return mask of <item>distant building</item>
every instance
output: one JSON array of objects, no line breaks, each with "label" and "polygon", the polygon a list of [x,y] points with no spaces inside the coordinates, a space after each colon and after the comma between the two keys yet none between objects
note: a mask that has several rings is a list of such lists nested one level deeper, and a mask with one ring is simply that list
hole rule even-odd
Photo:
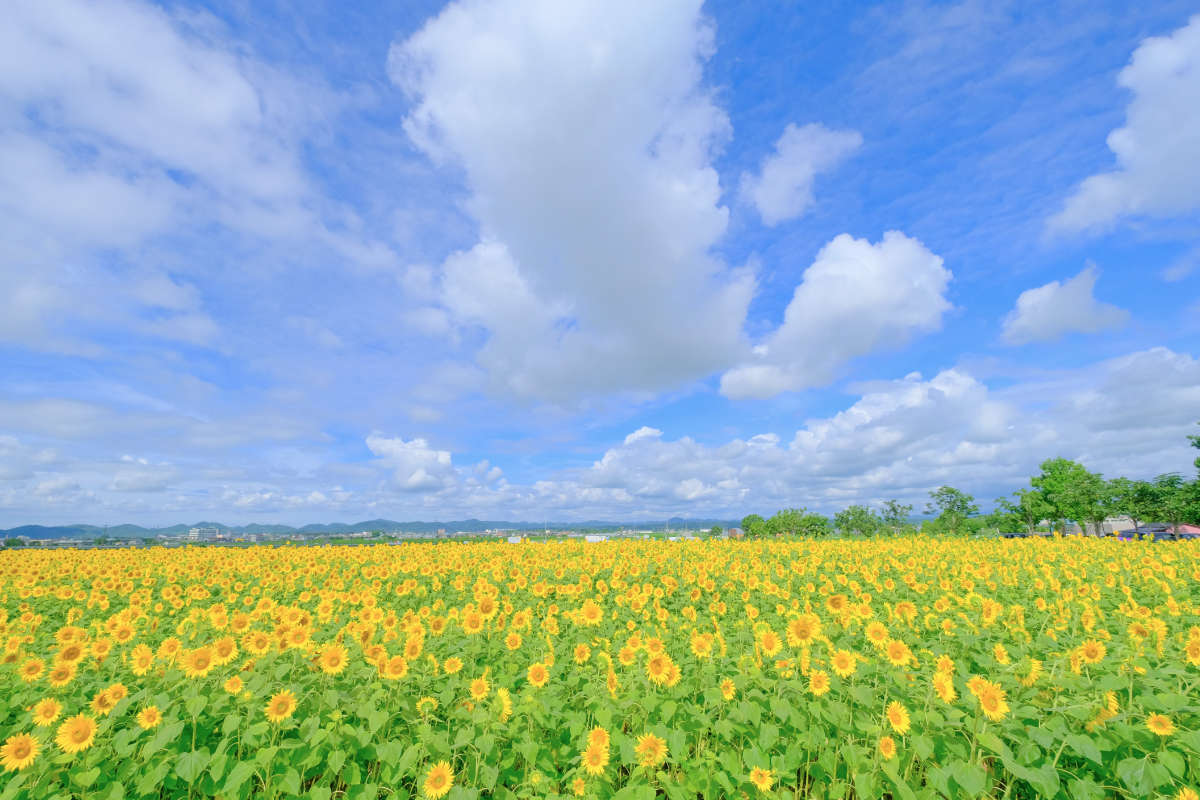
[{"label": "distant building", "polygon": [[193,541],[205,539],[216,539],[221,537],[222,533],[220,529],[216,527],[194,527],[188,530],[187,538]]}]

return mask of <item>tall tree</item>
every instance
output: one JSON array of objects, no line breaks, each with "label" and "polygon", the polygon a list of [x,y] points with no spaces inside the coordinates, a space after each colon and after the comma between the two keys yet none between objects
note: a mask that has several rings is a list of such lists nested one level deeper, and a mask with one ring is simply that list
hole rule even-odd
[{"label": "tall tree", "polygon": [[862,536],[874,536],[879,532],[883,524],[882,520],[868,507],[860,505],[852,505],[835,515],[833,522],[833,527],[843,534]]},{"label": "tall tree", "polygon": [[804,511],[800,509],[791,508],[780,510],[766,521],[767,533],[774,536],[783,535],[795,535],[799,530],[801,521]]},{"label": "tall tree", "polygon": [[[1189,435],[1188,438],[1192,447],[1200,449],[1200,435]],[[1194,462],[1196,468],[1199,474],[1200,472],[1200,456],[1197,456]],[[1196,424],[1200,425],[1200,421]]]},{"label": "tall tree", "polygon": [[1063,458],[1045,460],[1041,465],[1041,474],[1031,479],[1032,485],[1039,491],[1050,510],[1050,518],[1061,532],[1068,520],[1078,523],[1082,529],[1089,519],[1101,493],[1099,485],[1102,481],[1101,476],[1090,472],[1078,462]]},{"label": "tall tree", "polygon": [[1115,489],[1110,481],[1104,481],[1100,475],[1096,475],[1095,480],[1089,480],[1083,488],[1084,494],[1083,501],[1085,505],[1085,521],[1091,524],[1095,535],[1099,536],[1104,535],[1103,526],[1108,517],[1115,513],[1116,500]]},{"label": "tall tree", "polygon": [[744,536],[748,538],[760,538],[766,535],[766,520],[761,516],[757,514],[750,514],[743,518],[741,522],[741,526]]},{"label": "tall tree", "polygon": [[883,524],[895,532],[908,523],[909,518],[913,509],[912,505],[903,504],[895,499],[884,500],[881,517]]},{"label": "tall tree", "polygon": [[936,521],[939,528],[955,535],[960,535],[966,532],[966,524],[969,517],[980,510],[974,502],[974,497],[949,486],[942,486],[930,492],[931,500],[926,509],[926,513],[938,514]]},{"label": "tall tree", "polygon": [[1190,503],[1190,486],[1177,472],[1156,476],[1153,483],[1155,496],[1154,507],[1161,521],[1169,523],[1176,530],[1188,515]]},{"label": "tall tree", "polygon": [[1028,533],[1034,533],[1038,524],[1050,516],[1050,509],[1039,492],[1033,489],[1019,489],[1012,493],[1013,501],[1006,498],[999,498],[996,505],[1006,512],[1010,521],[1024,529]]}]

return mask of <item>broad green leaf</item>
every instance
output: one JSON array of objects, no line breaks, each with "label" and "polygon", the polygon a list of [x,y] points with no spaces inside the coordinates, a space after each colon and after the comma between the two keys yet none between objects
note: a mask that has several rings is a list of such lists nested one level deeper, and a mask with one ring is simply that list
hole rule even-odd
[{"label": "broad green leaf", "polygon": [[96,782],[101,773],[100,767],[93,767],[87,770],[76,771],[71,776],[71,781],[82,788],[86,789]]},{"label": "broad green leaf", "polygon": [[206,748],[200,750],[182,753],[176,759],[175,772],[180,778],[189,783],[195,782],[207,766],[210,760],[210,754]]},{"label": "broad green leaf", "polygon": [[253,764],[249,762],[238,762],[232,768],[226,778],[223,789],[224,794],[236,794],[240,787],[255,773],[255,768]]},{"label": "broad green leaf", "polygon": [[971,797],[978,797],[983,794],[989,783],[986,770],[978,765],[962,761],[956,761],[949,765],[953,780]]},{"label": "broad green leaf", "polygon": [[1082,734],[1071,734],[1064,739],[1069,747],[1081,756],[1087,758],[1101,766],[1103,762],[1102,754],[1094,741],[1090,738]]}]

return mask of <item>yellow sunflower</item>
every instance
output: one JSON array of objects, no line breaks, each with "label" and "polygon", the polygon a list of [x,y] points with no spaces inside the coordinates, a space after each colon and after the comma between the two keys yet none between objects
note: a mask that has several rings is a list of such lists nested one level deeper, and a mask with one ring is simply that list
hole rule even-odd
[{"label": "yellow sunflower", "polygon": [[56,721],[61,713],[62,709],[62,704],[51,698],[45,698],[34,705],[32,709],[32,715],[34,724],[39,727],[48,727]]},{"label": "yellow sunflower", "polygon": [[69,754],[77,753],[87,749],[93,744],[95,733],[98,727],[96,721],[91,717],[85,714],[78,714],[62,722],[56,731],[56,742],[63,751]]},{"label": "yellow sunflower", "polygon": [[30,734],[18,734],[9,737],[0,748],[0,763],[6,772],[11,772],[23,769],[31,765],[34,761],[40,749],[39,740]]},{"label": "yellow sunflower", "polygon": [[163,714],[156,706],[151,705],[142,709],[136,717],[137,724],[145,730],[149,730],[158,726],[163,721]]},{"label": "yellow sunflower", "polygon": [[265,714],[271,722],[278,723],[292,716],[297,706],[296,696],[289,690],[283,689],[272,696],[265,707]]},{"label": "yellow sunflower", "polygon": [[1172,720],[1168,717],[1161,714],[1155,713],[1148,716],[1146,723],[1146,727],[1155,734],[1161,737],[1166,737],[1172,735],[1176,729]]},{"label": "yellow sunflower", "polygon": [[450,764],[444,760],[433,765],[427,773],[422,788],[424,795],[432,800],[437,800],[447,794],[453,786],[454,774]]},{"label": "yellow sunflower", "polygon": [[652,733],[647,733],[638,738],[635,751],[639,759],[639,765],[652,768],[664,762],[668,754],[668,749],[666,741]]},{"label": "yellow sunflower", "polygon": [[886,707],[886,717],[889,724],[895,732],[904,735],[910,730],[911,724],[909,713],[903,704],[898,701],[893,701]]},{"label": "yellow sunflower", "polygon": [[774,781],[774,776],[772,770],[756,767],[751,770],[749,779],[761,792],[766,793],[772,788]]}]

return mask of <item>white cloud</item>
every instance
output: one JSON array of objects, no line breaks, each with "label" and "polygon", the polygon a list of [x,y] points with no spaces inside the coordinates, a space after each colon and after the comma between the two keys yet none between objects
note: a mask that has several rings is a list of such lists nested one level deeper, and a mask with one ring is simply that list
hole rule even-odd
[{"label": "white cloud", "polygon": [[[962,367],[943,370],[928,379],[916,374],[859,388],[861,395],[839,412],[807,420],[784,436],[771,432],[709,444],[687,436],[671,440],[646,425],[619,439],[589,464],[514,482],[488,460],[456,468],[452,453],[422,440],[371,434],[365,442],[376,458],[368,462],[339,462],[326,455],[298,473],[289,463],[310,458],[311,449],[297,450],[280,465],[196,461],[186,466],[143,455],[61,459],[47,446],[0,434],[0,461],[14,469],[0,475],[0,513],[42,522],[52,515],[72,521],[94,516],[151,515],[152,519],[191,518],[312,520],[315,513],[330,513],[348,521],[373,516],[407,519],[485,518],[536,521],[543,519],[660,519],[671,514],[735,516],[801,504],[828,513],[852,503],[873,503],[892,497],[923,507],[929,489],[948,483],[988,501],[1025,483],[1043,459],[1058,456],[1077,459],[1108,476],[1150,477],[1170,470],[1189,472],[1194,453],[1184,438],[1195,430],[1195,409],[1200,408],[1200,359],[1159,347],[1075,369],[1040,373],[994,374],[1002,388],[992,388]],[[153,479],[154,471],[163,471],[168,487]]]},{"label": "white cloud", "polygon": [[1187,277],[1200,266],[1200,244],[1186,252],[1175,260],[1162,271],[1161,276],[1164,281],[1171,282],[1177,282]]},{"label": "white cloud", "polygon": [[[107,354],[97,343],[115,332],[213,347],[223,330],[204,309],[201,292],[160,265],[184,248],[180,240],[226,236],[225,243],[267,239],[276,253],[285,245],[334,253],[343,264],[369,270],[394,265],[390,250],[358,236],[354,215],[320,193],[305,166],[302,148],[347,102],[321,84],[293,77],[257,58],[210,15],[173,13],[141,0],[114,0],[102,6],[82,0],[16,0],[5,5],[4,25],[0,27],[0,304],[0,339],[39,351],[94,356]],[[209,282],[219,273],[200,245],[178,264]],[[151,250],[168,236],[174,239],[166,257]]]},{"label": "white cloud", "polygon": [[391,47],[388,73],[415,100],[404,126],[412,140],[435,161],[462,170],[470,195],[466,205],[482,231],[478,246],[450,257],[443,266],[443,303],[459,324],[483,328],[489,338],[478,357],[496,390],[565,402],[591,393],[663,389],[704,376],[735,360],[744,347],[742,326],[754,286],[750,274],[731,270],[710,252],[728,225],[713,157],[730,132],[728,120],[701,84],[703,63],[713,49],[713,33],[696,0],[561,3],[467,0],[451,4],[410,38]]},{"label": "white cloud", "polygon": [[1024,291],[1017,299],[1015,308],[1003,320],[1003,337],[1006,342],[1017,345],[1041,341],[1054,341],[1071,332],[1093,333],[1122,326],[1128,319],[1128,312],[1114,305],[1098,301],[1093,294],[1098,275],[1094,265],[1089,264],[1076,276],[1062,283],[1053,281],[1042,286]]},{"label": "white cloud", "polygon": [[643,426],[624,438],[624,445],[629,445],[639,440],[648,439],[659,439],[662,435],[662,431],[648,426]]},{"label": "white cloud", "polygon": [[951,274],[940,259],[917,240],[891,230],[876,244],[843,233],[826,244],[806,271],[785,312],[783,323],[754,350],[754,358],[726,372],[721,379],[721,392],[730,398],[763,397],[829,383],[847,361],[880,349],[900,346],[915,334],[938,329],[943,314],[952,307],[944,296]]},{"label": "white cloud", "polygon": [[456,480],[456,473],[452,465],[450,451],[432,449],[425,439],[417,438],[407,441],[399,437],[388,437],[373,432],[366,440],[367,447],[392,471],[393,485],[405,491],[424,492],[446,488]]},{"label": "white cloud", "polygon": [[775,145],[775,152],[764,159],[758,175],[742,174],[741,195],[756,207],[764,223],[769,226],[802,215],[813,203],[813,184],[818,173],[831,171],[862,145],[862,136],[855,130],[831,130],[819,124],[808,124],[802,127],[789,124]]},{"label": "white cloud", "polygon": [[59,460],[57,454],[53,449],[47,448],[40,449],[28,446],[14,436],[0,434],[0,481],[14,481],[32,478],[36,472],[52,466]]},{"label": "white cloud", "polygon": [[1118,74],[1118,84],[1133,95],[1126,111],[1125,126],[1110,132],[1106,142],[1116,157],[1117,169],[1088,177],[1049,223],[1051,229],[1071,231],[1105,227],[1128,215],[1167,216],[1195,211],[1200,207],[1200,133],[1200,15],[1196,15],[1186,25],[1167,36],[1146,38],[1136,49],[1129,64]]}]

